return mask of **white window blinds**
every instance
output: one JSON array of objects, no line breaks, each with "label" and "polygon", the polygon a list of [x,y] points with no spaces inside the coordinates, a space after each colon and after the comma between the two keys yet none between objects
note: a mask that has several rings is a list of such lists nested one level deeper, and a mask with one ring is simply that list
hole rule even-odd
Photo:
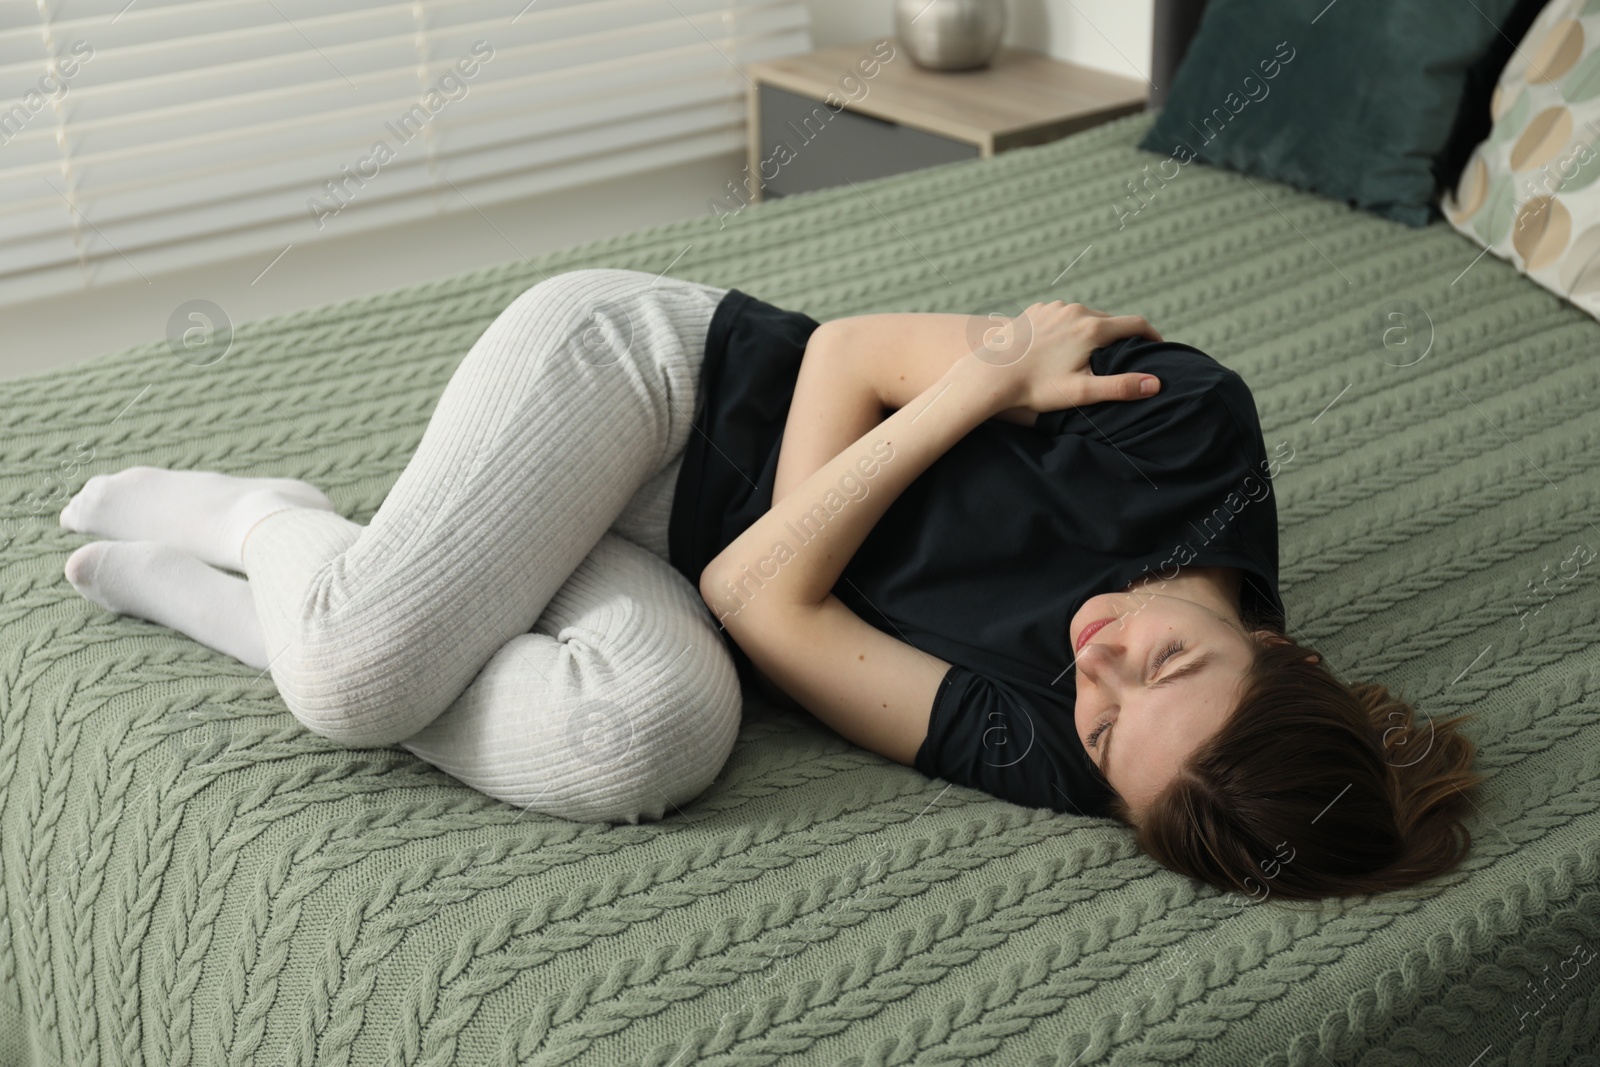
[{"label": "white window blinds", "polygon": [[809,13],[802,0],[0,0],[0,303],[104,284],[255,252],[263,253],[262,266],[293,245],[738,150],[744,144],[746,81],[734,65],[810,50]]}]

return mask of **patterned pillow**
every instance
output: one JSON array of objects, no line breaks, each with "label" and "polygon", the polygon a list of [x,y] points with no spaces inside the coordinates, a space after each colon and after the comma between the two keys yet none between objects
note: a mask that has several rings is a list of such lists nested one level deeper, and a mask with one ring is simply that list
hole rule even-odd
[{"label": "patterned pillow", "polygon": [[1596,317],[1600,317],[1600,97],[1600,0],[1552,0],[1542,9],[1501,74],[1490,105],[1494,122],[1489,136],[1475,148],[1454,191],[1445,195],[1440,207],[1455,228],[1518,267],[1522,272]]}]

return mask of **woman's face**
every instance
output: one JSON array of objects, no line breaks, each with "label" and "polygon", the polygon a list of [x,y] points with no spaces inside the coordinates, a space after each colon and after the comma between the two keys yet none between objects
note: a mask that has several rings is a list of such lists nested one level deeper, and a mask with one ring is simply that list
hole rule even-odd
[{"label": "woman's face", "polygon": [[[1188,755],[1218,731],[1236,706],[1241,686],[1254,657],[1254,644],[1237,621],[1220,613],[1226,603],[1200,592],[1160,594],[1142,588],[1136,593],[1102,593],[1087,600],[1069,624],[1076,653],[1075,726],[1094,763],[1136,814],[1169,782]],[[1102,619],[1110,622],[1089,632]]]}]

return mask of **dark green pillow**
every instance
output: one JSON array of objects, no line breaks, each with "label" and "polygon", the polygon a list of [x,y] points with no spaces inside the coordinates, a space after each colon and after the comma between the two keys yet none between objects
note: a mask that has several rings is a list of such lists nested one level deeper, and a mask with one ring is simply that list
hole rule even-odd
[{"label": "dark green pillow", "polygon": [[1515,41],[1541,5],[1528,0],[1223,0],[1210,0],[1162,109],[1139,146],[1185,163],[1194,158],[1320,193],[1416,227],[1432,219],[1437,177],[1460,162],[1451,158],[1461,115],[1488,111],[1474,70],[1502,50],[1505,32]]}]

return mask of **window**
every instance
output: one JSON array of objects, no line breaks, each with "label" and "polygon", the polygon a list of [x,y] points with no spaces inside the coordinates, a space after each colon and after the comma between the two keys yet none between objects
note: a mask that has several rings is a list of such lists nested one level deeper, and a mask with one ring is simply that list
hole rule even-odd
[{"label": "window", "polygon": [[801,0],[101,0],[0,0],[0,302],[29,299],[260,251],[263,268],[294,244],[493,203],[736,150],[744,145],[747,81],[733,65],[810,50],[809,12]]}]

